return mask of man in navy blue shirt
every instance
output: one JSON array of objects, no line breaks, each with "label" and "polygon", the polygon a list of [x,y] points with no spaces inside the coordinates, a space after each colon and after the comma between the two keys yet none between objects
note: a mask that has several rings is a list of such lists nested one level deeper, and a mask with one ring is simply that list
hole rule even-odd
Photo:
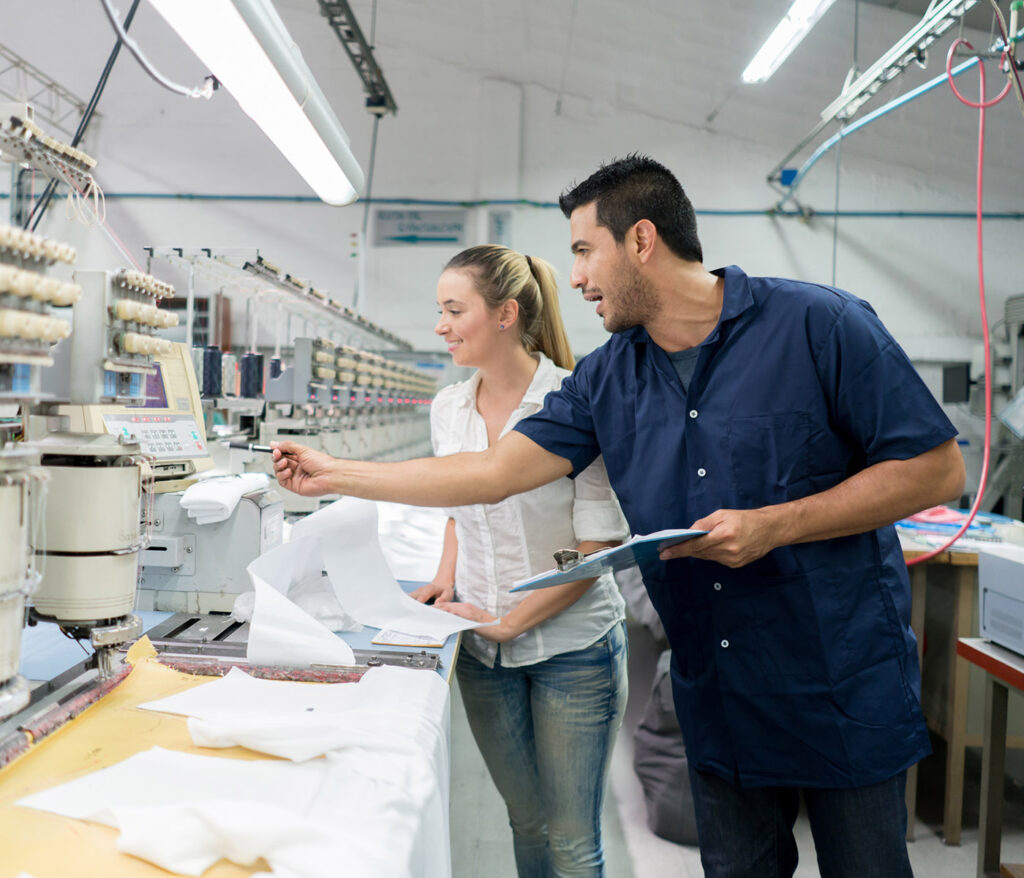
[{"label": "man in navy blue shirt", "polygon": [[892,521],[961,495],[965,471],[951,424],[867,303],[834,288],[782,279],[749,277],[735,266],[710,273],[704,268],[693,208],[672,173],[649,158],[633,156],[605,166],[561,198],[575,254],[572,279],[613,337],[584,360],[538,412],[485,452],[393,464],[340,461],[290,443],[280,443],[274,461],[282,485],[305,494],[336,492],[430,506],[490,502],[581,471],[600,453],[634,534],[681,526],[708,530],[707,535],[673,547],[642,569],[646,585],[672,644],[672,687],[688,751],[704,868],[708,876],[792,875],[798,858],[792,832],[802,794],[807,807],[821,872],[825,876],[911,875],[905,842],[904,772],[930,749],[920,709],[916,644],[909,625],[909,583]]}]

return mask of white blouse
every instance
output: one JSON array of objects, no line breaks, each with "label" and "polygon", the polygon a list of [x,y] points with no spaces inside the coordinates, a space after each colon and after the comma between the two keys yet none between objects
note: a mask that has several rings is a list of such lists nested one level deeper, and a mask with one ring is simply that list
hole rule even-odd
[{"label": "white blouse", "polygon": [[[567,477],[492,505],[481,504],[449,508],[445,512],[454,519],[458,546],[455,581],[457,599],[475,604],[500,618],[532,592],[509,593],[512,583],[554,567],[553,552],[575,547],[582,541],[624,540],[629,530],[608,481],[603,461],[600,457],[574,480]],[[611,574],[599,578],[572,606],[500,646],[500,664],[509,668],[527,665],[593,644],[624,616],[624,604]],[[489,447],[486,426],[475,405],[480,373],[475,373],[470,379],[444,388],[436,395],[431,408],[431,433],[436,457],[467,451],[481,451]],[[503,437],[519,420],[540,410],[547,392],[558,388],[569,371],[557,367],[545,356],[537,352],[538,366],[528,390],[502,430]],[[488,667],[493,667],[499,645],[467,630],[462,646]]]}]

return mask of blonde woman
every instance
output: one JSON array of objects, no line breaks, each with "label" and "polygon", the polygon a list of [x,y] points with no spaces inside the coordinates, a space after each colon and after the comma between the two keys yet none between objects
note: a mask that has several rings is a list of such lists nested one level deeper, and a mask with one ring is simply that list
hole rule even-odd
[{"label": "blonde woman", "polygon": [[[610,755],[627,697],[624,604],[610,575],[547,589],[512,594],[509,587],[516,581],[552,567],[552,552],[574,546],[587,553],[621,541],[628,533],[600,457],[585,472],[496,503],[450,508],[441,562],[434,580],[413,595],[466,618],[497,623],[465,634],[456,672],[471,728],[492,777],[508,808],[519,878],[602,875],[601,810]],[[500,246],[478,246],[459,253],[447,264],[436,289],[441,316],[434,331],[445,339],[455,364],[477,368],[472,377],[439,392],[431,409],[432,439],[436,456],[487,449],[522,418],[540,410],[547,392],[557,389],[574,364],[558,305],[557,287],[551,265]]]}]

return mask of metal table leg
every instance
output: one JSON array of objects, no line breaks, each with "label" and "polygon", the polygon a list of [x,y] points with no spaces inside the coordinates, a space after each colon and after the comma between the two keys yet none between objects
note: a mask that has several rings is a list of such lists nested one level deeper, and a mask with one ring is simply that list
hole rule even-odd
[{"label": "metal table leg", "polygon": [[999,876],[1000,868],[1001,827],[1007,730],[1007,713],[1008,691],[1006,686],[990,675],[986,675],[986,701],[981,780],[981,796],[979,826],[978,877]]}]

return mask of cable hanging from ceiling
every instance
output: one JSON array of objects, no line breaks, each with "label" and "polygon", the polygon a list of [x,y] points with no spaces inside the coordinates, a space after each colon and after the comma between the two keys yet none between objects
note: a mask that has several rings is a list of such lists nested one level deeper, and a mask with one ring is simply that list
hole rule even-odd
[{"label": "cable hanging from ceiling", "polygon": [[[991,100],[986,100],[986,84],[984,62],[979,60],[978,66],[980,81],[980,98],[977,103],[964,97],[957,88],[952,73],[952,61],[957,50],[961,44],[974,52],[973,45],[961,38],[956,38],[948,52],[946,62],[946,75],[952,92],[960,102],[979,111],[977,164],[976,177],[976,247],[979,305],[985,364],[984,398],[985,405],[984,428],[984,448],[978,489],[973,503],[966,518],[956,533],[940,546],[907,562],[908,566],[922,563],[946,551],[966,532],[980,509],[987,485],[992,435],[992,367],[985,286],[983,238],[983,195],[986,110],[996,105],[1006,97],[1013,84],[1014,76],[1010,76],[1007,83],[999,94]],[[1002,63],[1009,57],[1011,69],[1015,66],[1013,62],[1012,45],[1007,40]]]},{"label": "cable hanging from ceiling", "polygon": [[136,42],[130,38],[118,18],[117,14],[109,0],[100,0],[107,17],[119,40],[131,53],[149,76],[160,85],[171,92],[190,98],[210,99],[219,85],[213,76],[206,76],[203,86],[195,87],[183,86],[172,81],[159,72],[145,56]]}]

